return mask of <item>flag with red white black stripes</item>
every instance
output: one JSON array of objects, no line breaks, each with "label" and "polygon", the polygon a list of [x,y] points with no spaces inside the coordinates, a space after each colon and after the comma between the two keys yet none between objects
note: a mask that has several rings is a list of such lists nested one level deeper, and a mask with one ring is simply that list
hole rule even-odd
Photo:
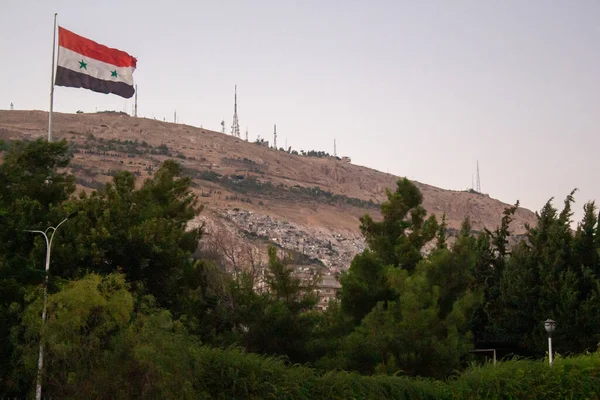
[{"label": "flag with red white black stripes", "polygon": [[136,58],[123,51],[105,46],[78,35],[64,28],[59,27],[59,42],[55,85],[86,89],[107,94],[112,93],[125,98],[131,98],[134,94],[133,74],[137,62]]}]

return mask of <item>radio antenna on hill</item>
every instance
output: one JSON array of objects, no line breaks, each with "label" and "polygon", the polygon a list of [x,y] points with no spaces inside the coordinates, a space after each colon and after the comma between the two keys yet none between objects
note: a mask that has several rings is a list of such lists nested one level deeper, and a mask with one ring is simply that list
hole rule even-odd
[{"label": "radio antenna on hill", "polygon": [[232,127],[232,132],[231,130],[232,135],[238,138],[240,137],[240,131],[237,112],[237,85],[235,85],[234,94],[234,111]]},{"label": "radio antenna on hill", "polygon": [[248,143],[248,128],[246,128],[245,135],[245,139]]},{"label": "radio antenna on hill", "polygon": [[274,141],[273,148],[276,149],[277,149],[277,145],[276,138],[277,140],[276,124],[274,124]]},{"label": "radio antenna on hill", "polygon": [[176,109],[174,112],[174,123],[177,123],[177,118]]},{"label": "radio antenna on hill", "polygon": [[336,140],[335,137],[334,140],[334,157],[337,157]]},{"label": "radio antenna on hill", "polygon": [[224,118],[221,122],[222,129],[221,132],[222,133],[224,134],[225,132],[225,123]]},{"label": "radio antenna on hill", "polygon": [[478,160],[477,161],[476,181],[476,190],[478,193],[482,193],[481,191],[480,176]]},{"label": "radio antenna on hill", "polygon": [[12,101],[10,104],[10,109],[11,111],[14,110],[14,105]]}]

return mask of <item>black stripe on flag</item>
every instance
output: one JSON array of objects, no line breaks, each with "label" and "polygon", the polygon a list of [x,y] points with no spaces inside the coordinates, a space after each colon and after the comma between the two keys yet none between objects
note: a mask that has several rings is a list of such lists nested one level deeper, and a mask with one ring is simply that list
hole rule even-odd
[{"label": "black stripe on flag", "polygon": [[118,95],[125,98],[131,98],[135,93],[133,86],[122,82],[113,82],[95,78],[89,75],[80,73],[57,65],[55,81],[55,85],[60,86],[89,89],[96,92],[108,94],[111,93]]}]

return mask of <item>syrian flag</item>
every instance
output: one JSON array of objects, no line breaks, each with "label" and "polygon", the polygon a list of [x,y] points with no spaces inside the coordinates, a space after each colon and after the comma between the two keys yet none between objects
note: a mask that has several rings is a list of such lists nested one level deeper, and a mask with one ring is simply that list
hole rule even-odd
[{"label": "syrian flag", "polygon": [[125,98],[130,98],[134,95],[133,74],[136,67],[136,58],[121,50],[110,48],[78,35],[59,26],[59,42],[55,85],[60,86],[89,89],[93,91],[107,94],[112,93]]}]

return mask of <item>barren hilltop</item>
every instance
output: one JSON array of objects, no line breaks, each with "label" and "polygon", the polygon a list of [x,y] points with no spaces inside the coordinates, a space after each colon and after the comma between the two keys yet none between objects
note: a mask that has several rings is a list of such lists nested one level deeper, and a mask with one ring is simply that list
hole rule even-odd
[{"label": "barren hilltop", "polygon": [[[191,126],[129,116],[123,113],[104,112],[92,114],[54,114],[54,136],[56,140],[67,139],[73,150],[72,169],[82,190],[93,190],[108,182],[116,170],[129,170],[142,180],[150,176],[164,159],[174,158],[182,164],[187,175],[194,178],[194,188],[205,208],[199,219],[207,224],[207,233],[226,232],[233,240],[270,242],[318,260],[333,271],[347,268],[352,257],[365,247],[359,228],[359,217],[367,213],[379,218],[378,204],[385,200],[385,188],[395,189],[396,176],[328,157],[323,158],[295,155],[220,133]],[[467,215],[471,218],[473,230],[494,229],[500,222],[503,210],[510,205],[483,194],[446,190],[415,181],[422,192],[426,209],[440,217],[445,212],[449,229],[456,230]],[[47,136],[48,113],[40,111],[0,111],[0,140],[30,140]],[[519,208],[511,228],[515,234],[522,234],[526,223],[535,224],[535,213]]]}]

